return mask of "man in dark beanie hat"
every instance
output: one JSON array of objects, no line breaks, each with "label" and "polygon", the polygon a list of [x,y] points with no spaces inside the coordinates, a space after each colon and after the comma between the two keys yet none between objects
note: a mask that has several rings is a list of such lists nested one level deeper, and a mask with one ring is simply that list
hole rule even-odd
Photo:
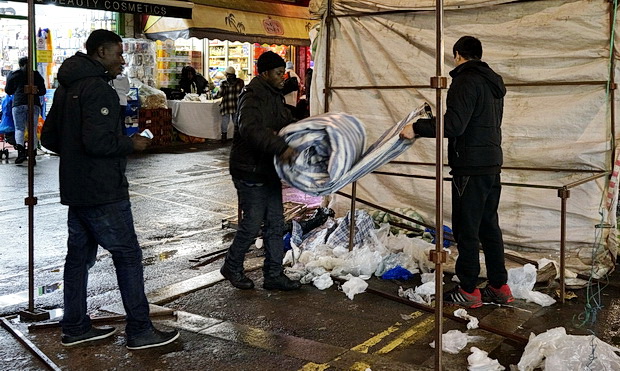
[{"label": "man in dark beanie hat", "polygon": [[[456,67],[449,73],[453,79],[447,94],[446,111],[444,116],[445,136],[449,140],[448,151],[448,162],[453,176],[452,187],[452,219],[454,235],[457,243],[458,253],[455,269],[460,285],[445,293],[443,299],[446,304],[454,304],[470,308],[481,307],[484,301],[505,304],[514,300],[507,282],[507,272],[505,267],[503,238],[498,219],[498,208],[501,190],[500,174],[503,161],[501,142],[501,126],[506,89],[502,77],[493,71],[482,59],[482,44],[476,37],[463,36],[453,45],[453,54]],[[434,118],[419,120],[401,132],[401,137],[412,139],[415,135],[423,137],[436,137],[436,122]],[[488,284],[482,291],[476,287],[480,271],[479,250],[481,245],[484,253],[487,272]]]},{"label": "man in dark beanie hat", "polygon": [[290,161],[295,153],[277,133],[294,120],[290,112],[285,106],[281,90],[284,83],[285,61],[275,53],[269,51],[261,54],[257,61],[258,75],[244,88],[239,97],[235,129],[230,158],[230,173],[237,191],[239,206],[242,212],[239,228],[229,249],[220,272],[234,286],[240,289],[252,289],[254,285],[253,281],[245,275],[243,265],[246,252],[257,237],[262,225],[265,254],[263,270],[264,279],[263,288],[270,290],[295,290],[301,287],[300,282],[291,280],[284,274],[282,266],[284,245],[282,240],[284,223],[281,183],[274,166],[274,156],[278,156],[283,161]]},{"label": "man in dark beanie hat", "polygon": [[262,54],[261,54],[257,61],[257,65],[258,73],[261,74],[264,72],[281,67],[285,68],[286,63],[282,57],[272,51],[268,51]]}]

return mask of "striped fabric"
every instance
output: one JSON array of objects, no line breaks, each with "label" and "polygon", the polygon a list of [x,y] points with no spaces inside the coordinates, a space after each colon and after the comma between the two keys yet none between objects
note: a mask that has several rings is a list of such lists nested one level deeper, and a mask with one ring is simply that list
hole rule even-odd
[{"label": "striped fabric", "polygon": [[405,125],[428,115],[429,106],[425,104],[410,113],[402,120],[391,127],[374,143],[365,152],[366,138],[364,126],[356,117],[341,113],[328,113],[311,117],[285,127],[279,133],[291,147],[298,152],[297,157],[289,164],[280,163],[276,156],[275,163],[278,175],[294,187],[310,195],[321,196],[336,192],[348,184],[357,180],[398,156],[412,145],[413,141],[400,139],[399,134]]}]

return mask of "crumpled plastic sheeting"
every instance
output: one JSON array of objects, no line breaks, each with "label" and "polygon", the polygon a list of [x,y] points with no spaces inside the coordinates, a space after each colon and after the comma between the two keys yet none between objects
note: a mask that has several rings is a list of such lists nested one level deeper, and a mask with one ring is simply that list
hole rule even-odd
[{"label": "crumpled plastic sheeting", "polygon": [[313,285],[319,289],[320,290],[324,290],[332,286],[334,282],[329,273],[325,273],[317,277],[313,278]]},{"label": "crumpled plastic sheeting", "polygon": [[482,350],[476,347],[471,347],[470,350],[473,353],[469,355],[467,359],[469,364],[468,369],[470,371],[501,371],[506,369],[495,359],[488,358],[488,352]]},{"label": "crumpled plastic sheeting", "polygon": [[[470,336],[458,330],[451,330],[446,333],[442,334],[442,351],[453,354],[458,354],[466,346],[469,341],[476,341],[482,338],[478,336]],[[432,348],[435,348],[435,341],[434,341],[429,344]]]},{"label": "crumpled plastic sheeting", "polygon": [[459,308],[453,312],[453,315],[460,318],[466,319],[469,321],[467,325],[467,329],[475,329],[479,327],[479,321],[476,317],[469,315],[467,311],[463,308]]},{"label": "crumpled plastic sheeting", "polygon": [[418,303],[427,305],[431,305],[433,299],[435,295],[435,281],[430,281],[414,288],[410,288],[406,290],[403,290],[402,287],[399,287],[398,294],[399,296]]},{"label": "crumpled plastic sheeting", "polygon": [[514,297],[520,299],[524,299],[529,302],[534,302],[542,306],[549,306],[555,303],[557,301],[545,293],[538,292],[533,290],[536,280],[536,268],[531,264],[527,264],[520,268],[513,268],[508,270],[508,281],[507,283],[511,290]]},{"label": "crumpled plastic sheeting", "polygon": [[539,368],[547,370],[588,370],[592,371],[601,370],[620,370],[620,357],[613,352],[620,352],[619,348],[611,346],[592,335],[567,335],[564,327],[556,327],[538,335],[531,334],[527,345],[517,366],[519,371],[532,371]]},{"label": "crumpled plastic sheeting", "polygon": [[369,284],[362,279],[358,277],[352,277],[342,285],[342,290],[351,301],[355,295],[364,292]]}]

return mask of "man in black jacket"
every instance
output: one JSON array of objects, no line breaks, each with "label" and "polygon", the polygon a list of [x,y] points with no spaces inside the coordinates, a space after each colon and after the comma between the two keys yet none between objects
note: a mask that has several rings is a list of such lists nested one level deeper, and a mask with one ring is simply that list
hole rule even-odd
[{"label": "man in black jacket", "polygon": [[[482,300],[505,304],[514,300],[507,282],[507,274],[504,261],[504,248],[502,234],[498,221],[498,208],[501,190],[500,175],[503,158],[501,146],[501,126],[504,98],[506,91],[502,78],[482,60],[482,45],[476,37],[463,36],[454,44],[453,51],[456,68],[450,72],[453,80],[447,94],[447,108],[444,116],[445,134],[448,139],[448,162],[453,176],[452,189],[452,223],[459,253],[455,269],[461,286],[445,293],[443,302],[473,308],[482,306]],[[401,137],[412,139],[415,135],[423,137],[436,137],[436,121],[432,119],[419,119],[413,126],[408,126],[401,132]],[[476,288],[480,271],[479,250],[481,244],[484,253],[489,283],[482,291]]]},{"label": "man in black jacket", "polygon": [[263,288],[271,290],[294,290],[301,287],[300,282],[290,280],[283,272],[282,264],[283,256],[283,234],[284,222],[281,183],[274,166],[274,157],[279,156],[282,161],[289,161],[295,153],[277,133],[285,126],[294,121],[290,112],[285,106],[281,91],[284,81],[285,61],[275,53],[269,51],[262,54],[257,61],[258,75],[245,87],[239,97],[238,114],[230,158],[230,172],[237,191],[239,205],[242,211],[242,218],[239,222],[239,227],[221,270],[222,275],[234,286],[241,289],[253,289],[254,282],[243,273],[243,264],[245,255],[263,225],[263,238],[265,245],[265,258],[263,270],[264,279]]},{"label": "man in black jacket", "polygon": [[[29,62],[28,57],[21,57],[18,62],[20,68],[8,75],[5,91],[7,95],[14,95],[12,110],[13,119],[15,126],[15,139],[16,143],[15,148],[19,152],[14,164],[22,164],[27,158],[27,152],[25,146],[25,134],[28,118],[28,95],[23,91],[28,82],[28,72]],[[41,111],[41,103],[39,97],[45,95],[46,91],[45,83],[43,78],[38,71],[34,71],[34,84],[37,89],[37,95],[34,100],[33,125],[28,131],[29,135],[33,135],[34,143],[33,153],[36,155],[37,141],[37,130],[38,122]],[[34,157],[32,161],[36,164]]]},{"label": "man in black jacket", "polygon": [[135,151],[143,151],[150,143],[150,139],[137,135],[131,137],[123,136],[118,95],[109,82],[123,71],[122,39],[113,32],[101,29],[92,32],[86,42],[87,55],[79,52],[65,61],[58,71],[59,86],[54,97],[54,102],[43,128],[41,144],[60,155],[60,191],[61,203],[68,206],[68,248],[64,270],[64,314],[61,324],[63,333],[61,342],[65,347],[113,336],[115,327],[93,327],[87,312],[87,292],[88,270],[95,264],[98,244],[109,251],[112,255],[127,321],[127,349],[142,349],[168,344],[179,336],[178,331],[163,332],[154,328],[149,318],[149,306],[144,291],[142,254],[134,228],[126,176],[126,156]]}]

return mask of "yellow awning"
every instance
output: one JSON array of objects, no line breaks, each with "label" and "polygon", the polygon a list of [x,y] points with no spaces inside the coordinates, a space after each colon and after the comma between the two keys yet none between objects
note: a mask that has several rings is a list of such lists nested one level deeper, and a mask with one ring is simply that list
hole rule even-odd
[{"label": "yellow awning", "polygon": [[310,45],[308,33],[312,27],[318,20],[285,16],[242,10],[195,4],[191,19],[184,19],[150,16],[144,30],[147,37],[160,40],[193,37],[248,42],[295,45]]}]

